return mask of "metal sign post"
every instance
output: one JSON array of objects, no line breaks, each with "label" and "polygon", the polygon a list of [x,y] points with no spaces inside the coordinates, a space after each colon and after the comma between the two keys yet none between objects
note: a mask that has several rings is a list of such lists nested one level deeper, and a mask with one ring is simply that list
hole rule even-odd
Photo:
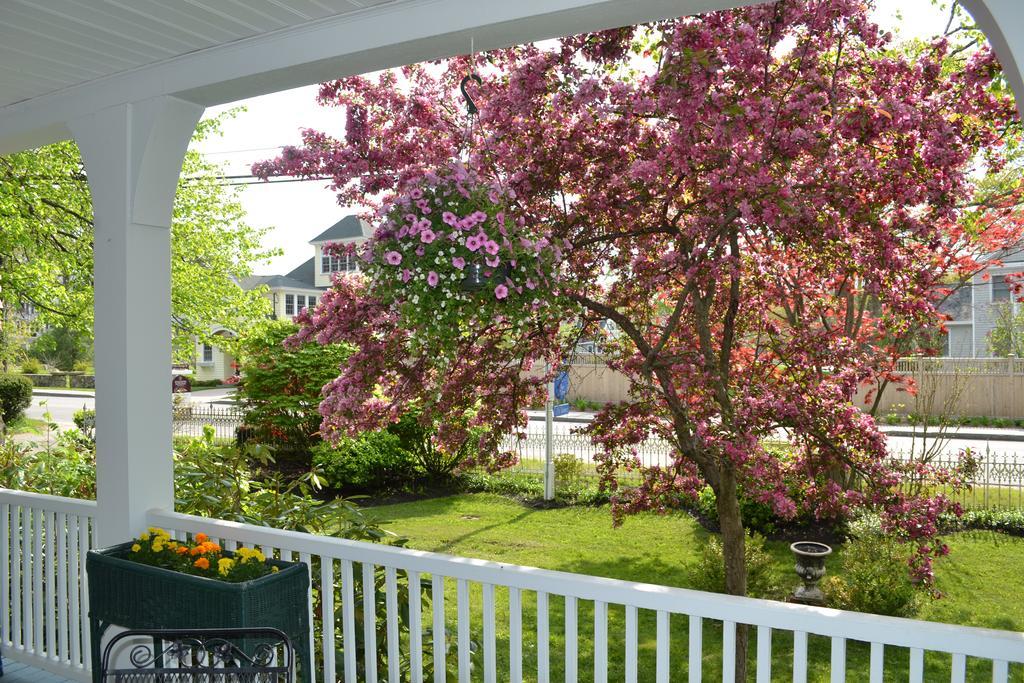
[{"label": "metal sign post", "polygon": [[[544,500],[554,500],[554,480],[553,443],[553,413],[555,393],[553,381],[548,381],[547,399],[545,403],[545,457],[544,480]],[[550,366],[546,363],[545,370],[546,374],[550,372]]]}]

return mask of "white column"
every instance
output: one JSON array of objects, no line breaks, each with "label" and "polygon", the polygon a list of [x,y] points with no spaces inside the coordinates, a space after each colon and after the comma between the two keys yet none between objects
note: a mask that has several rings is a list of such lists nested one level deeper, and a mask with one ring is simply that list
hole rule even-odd
[{"label": "white column", "polygon": [[128,540],[145,526],[145,511],[154,508],[173,510],[173,479],[171,406],[170,229],[173,202],[185,150],[204,108],[169,96],[150,100],[116,106],[72,122],[70,127],[81,150],[92,195],[95,224],[95,333],[98,541],[101,546]]},{"label": "white column", "polygon": [[1024,79],[1021,74],[1024,63],[1024,4],[1019,0],[961,0],[961,4],[969,11],[978,26],[985,34],[1000,61],[1009,86],[1016,96],[1018,112],[1024,117]]}]

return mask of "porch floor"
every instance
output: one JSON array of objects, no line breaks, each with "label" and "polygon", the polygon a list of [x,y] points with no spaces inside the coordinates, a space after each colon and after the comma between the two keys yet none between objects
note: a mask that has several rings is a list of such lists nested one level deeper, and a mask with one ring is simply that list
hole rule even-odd
[{"label": "porch floor", "polygon": [[22,663],[5,658],[3,662],[3,675],[0,682],[5,683],[74,683],[69,679],[63,678],[57,675],[28,666]]}]

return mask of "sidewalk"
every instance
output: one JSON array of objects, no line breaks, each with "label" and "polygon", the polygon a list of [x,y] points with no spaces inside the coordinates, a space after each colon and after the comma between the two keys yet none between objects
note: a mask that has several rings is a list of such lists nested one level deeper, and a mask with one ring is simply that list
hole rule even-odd
[{"label": "sidewalk", "polygon": [[35,387],[33,390],[33,396],[65,397],[78,398],[95,398],[95,391],[86,389],[78,390],[44,387]]},{"label": "sidewalk", "polygon": [[[968,426],[947,428],[941,438],[946,439],[969,440],[983,440],[1017,442],[1024,442],[1024,430],[1020,429],[1000,428],[991,428]],[[909,425],[879,425],[879,430],[888,436],[920,438],[925,433],[922,428]],[[935,438],[940,434],[937,427],[928,427],[927,434],[929,438]]]},{"label": "sidewalk", "polygon": [[[232,398],[235,388],[214,387],[198,389],[190,393],[180,394],[195,402],[226,404],[234,404]],[[46,387],[34,387],[33,396],[54,397],[87,398],[95,398],[95,390],[76,390]]]},{"label": "sidewalk", "polygon": [[[557,416],[553,418],[554,422],[587,424],[592,421],[595,413],[576,411],[571,411],[563,416]],[[527,410],[529,422],[545,422],[545,410]]]}]

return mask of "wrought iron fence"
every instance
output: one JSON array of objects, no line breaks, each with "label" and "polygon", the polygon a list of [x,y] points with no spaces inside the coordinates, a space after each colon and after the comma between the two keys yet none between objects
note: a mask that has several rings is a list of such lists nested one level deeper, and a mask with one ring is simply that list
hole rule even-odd
[{"label": "wrought iron fence", "polygon": [[[942,491],[966,507],[993,508],[1024,508],[1024,457],[1017,454],[988,451],[981,455],[978,470],[972,479],[970,489],[958,492]],[[202,435],[204,426],[209,425],[214,429],[215,438],[222,441],[234,440],[236,427],[243,425],[244,410],[234,406],[193,406],[174,408],[174,435],[197,437]],[[504,472],[543,475],[546,445],[544,432],[535,428],[527,431],[524,439],[506,435],[500,448],[516,453],[518,463]],[[558,458],[578,461],[579,465],[574,467],[573,476],[596,479],[598,474],[593,457],[600,451],[585,434],[573,433],[558,433],[553,436],[553,454]],[[643,466],[668,465],[672,460],[672,446],[664,440],[650,439],[634,448],[634,453]],[[953,467],[958,463],[952,454],[943,454],[931,461],[932,466]],[[906,460],[908,453],[896,453],[893,458]],[[625,473],[626,478],[638,478],[638,473]]]},{"label": "wrought iron fence", "polygon": [[174,436],[201,437],[206,426],[214,428],[214,438],[219,441],[234,440],[236,429],[243,424],[244,412],[239,406],[224,406],[185,404],[172,407],[173,429]]}]

